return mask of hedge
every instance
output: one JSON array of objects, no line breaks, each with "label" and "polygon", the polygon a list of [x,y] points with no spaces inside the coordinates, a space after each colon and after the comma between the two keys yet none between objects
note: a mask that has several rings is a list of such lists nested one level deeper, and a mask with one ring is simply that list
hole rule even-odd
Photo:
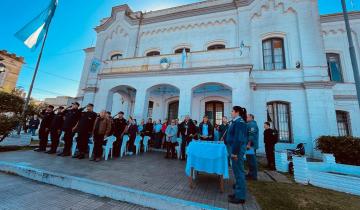
[{"label": "hedge", "polygon": [[337,163],[353,165],[357,165],[360,166],[360,138],[353,137],[349,136],[340,136],[342,137],[334,136],[320,136],[316,141],[316,149],[320,150],[323,153],[329,153],[334,154]]}]

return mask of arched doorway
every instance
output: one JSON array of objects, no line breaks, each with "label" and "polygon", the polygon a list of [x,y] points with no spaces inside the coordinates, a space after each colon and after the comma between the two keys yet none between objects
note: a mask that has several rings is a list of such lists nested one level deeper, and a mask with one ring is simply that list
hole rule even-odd
[{"label": "arched doorway", "polygon": [[179,118],[178,117],[179,103],[179,101],[172,101],[174,102],[170,102],[168,106],[168,113],[167,118],[169,121],[175,119]]},{"label": "arched doorway", "polygon": [[224,116],[224,102],[218,101],[209,101],[205,103],[205,115],[207,115],[209,119],[209,120],[213,125],[217,124],[220,125],[222,121],[222,117]]}]

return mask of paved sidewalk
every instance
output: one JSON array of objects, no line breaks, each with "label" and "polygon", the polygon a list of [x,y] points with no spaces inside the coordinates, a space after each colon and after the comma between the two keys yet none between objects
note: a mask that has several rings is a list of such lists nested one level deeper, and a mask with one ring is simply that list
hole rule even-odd
[{"label": "paved sidewalk", "polygon": [[72,190],[65,189],[50,185],[44,184],[26,179],[21,177],[0,173],[0,210],[52,210],[62,209],[85,210],[135,210],[144,210],[149,209],[139,206],[121,202],[95,196]]},{"label": "paved sidewalk", "polygon": [[[64,158],[52,155],[30,151],[11,152],[1,153],[0,157],[0,161],[25,164],[32,167],[63,174],[80,177],[139,190],[168,196],[228,209],[247,209],[251,210],[260,209],[253,196],[249,194],[245,205],[234,205],[227,202],[227,195],[232,193],[232,177],[229,181],[225,181],[225,192],[220,194],[217,176],[212,175],[200,174],[197,178],[194,189],[189,189],[188,178],[185,174],[185,162],[177,160],[169,160],[163,158],[164,154],[157,152],[150,152],[137,156],[125,157],[122,159],[117,159],[99,162],[98,163],[89,161],[87,159],[81,160],[70,158]],[[267,173],[259,172],[259,179],[265,181],[274,181]]]}]

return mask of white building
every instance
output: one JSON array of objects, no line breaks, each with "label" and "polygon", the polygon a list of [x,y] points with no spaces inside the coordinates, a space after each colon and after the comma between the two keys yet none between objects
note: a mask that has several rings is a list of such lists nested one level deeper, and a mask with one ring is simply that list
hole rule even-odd
[{"label": "white building", "polygon": [[44,102],[48,104],[50,104],[56,107],[60,106],[64,106],[65,107],[70,106],[73,102],[77,101],[73,98],[68,96],[58,96],[54,98],[45,98]]},{"label": "white building", "polygon": [[[264,122],[271,117],[273,125],[279,130],[282,143],[278,144],[279,148],[292,148],[300,142],[306,142],[307,151],[314,151],[314,140],[321,135],[336,135],[340,134],[360,136],[360,117],[345,28],[341,14],[319,16],[317,0],[209,0],[202,2],[147,13],[133,12],[126,4],[112,8],[111,17],[103,19],[96,28],[97,40],[95,47],[85,49],[86,56],[78,96],[83,98],[83,104],[94,103],[96,111],[106,109],[115,113],[121,110],[139,119],[143,119],[151,116],[155,119],[182,117],[188,114],[194,119],[199,120],[206,114],[218,123],[223,115],[230,116],[232,105],[241,105],[255,115],[262,134]],[[358,58],[360,54],[360,13],[351,13],[350,18]],[[182,52],[185,48],[188,53],[184,63]],[[259,150],[265,149],[262,143]]]}]

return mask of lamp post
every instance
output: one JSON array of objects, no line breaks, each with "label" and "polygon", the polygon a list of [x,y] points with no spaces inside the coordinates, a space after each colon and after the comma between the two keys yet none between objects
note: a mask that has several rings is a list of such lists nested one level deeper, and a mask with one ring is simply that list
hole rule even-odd
[{"label": "lamp post", "polygon": [[358,102],[359,108],[360,106],[360,83],[359,72],[356,54],[355,49],[353,42],[351,29],[350,26],[348,14],[346,6],[346,2],[345,0],[341,0],[343,12],[347,34],[349,45],[350,56],[352,65],[355,83],[357,95]]}]

